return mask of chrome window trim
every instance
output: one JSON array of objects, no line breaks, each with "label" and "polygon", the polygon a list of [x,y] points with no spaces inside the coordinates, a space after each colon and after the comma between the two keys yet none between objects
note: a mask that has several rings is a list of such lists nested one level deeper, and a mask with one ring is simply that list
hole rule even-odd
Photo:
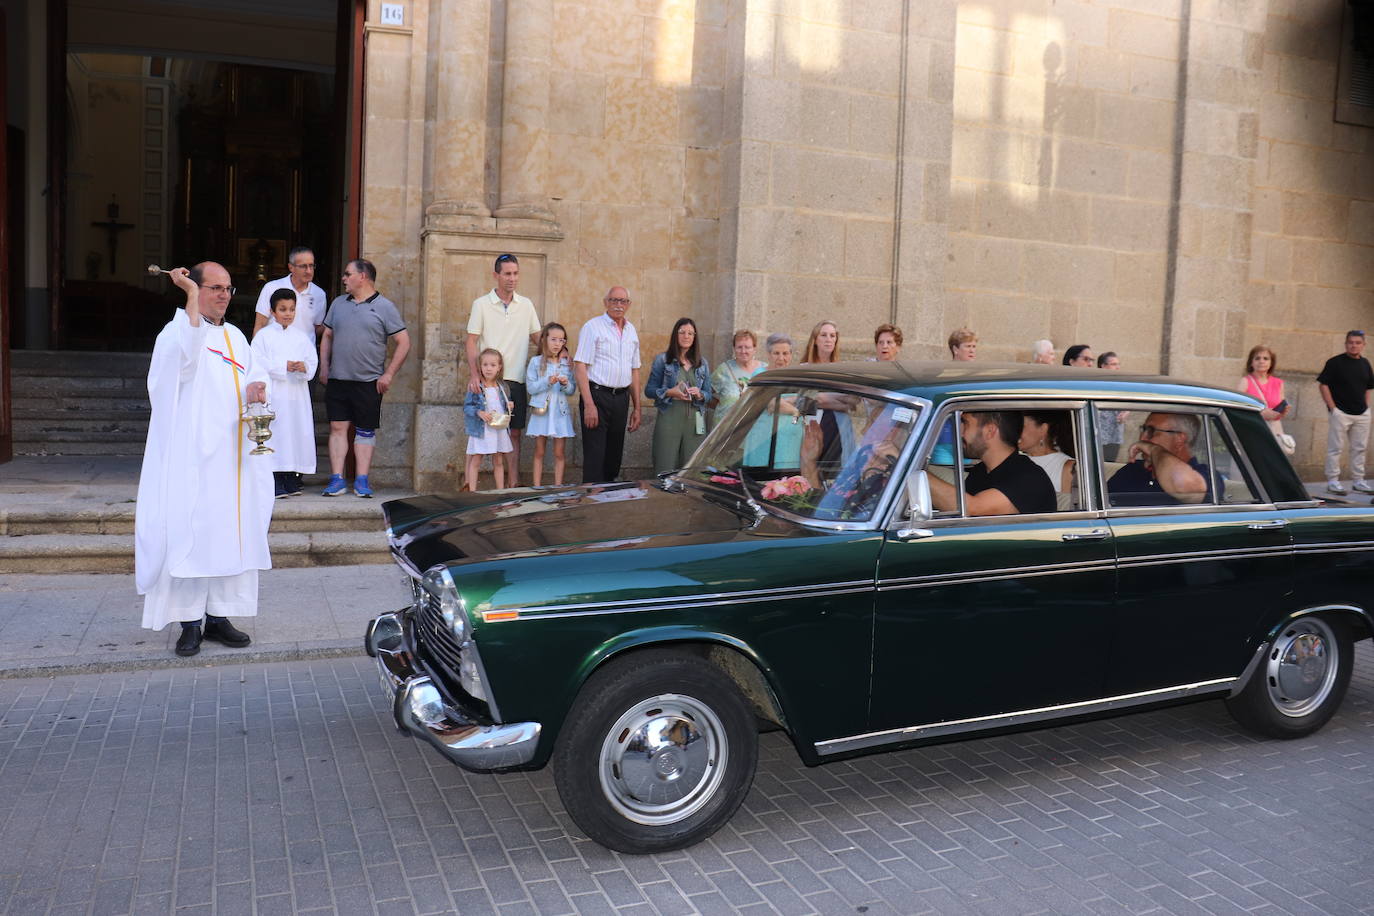
[{"label": "chrome window trim", "polygon": [[[519,608],[519,616],[515,620],[534,619],[542,620],[599,613],[626,613],[642,611],[717,606],[739,603],[749,603],[810,597],[864,593],[874,591],[874,580],[866,579],[798,586],[711,593],[673,599],[657,598],[633,599],[622,601],[591,602],[580,604],[539,605]],[[500,608],[484,608],[487,613]]]},{"label": "chrome window trim", "polygon": [[1221,513],[1238,514],[1262,514],[1266,512],[1280,512],[1282,507],[1272,504],[1248,504],[1226,505],[1207,503],[1187,504],[1156,506],[1113,507],[1106,510],[1103,516],[1107,519],[1162,515],[1213,514]]},{"label": "chrome window trim", "polygon": [[1306,500],[1302,500],[1280,501],[1273,504],[1276,509],[1281,510],[1312,509],[1319,508],[1323,505],[1323,501],[1319,499],[1313,498]]},{"label": "chrome window trim", "polygon": [[931,519],[921,525],[927,528],[967,528],[990,527],[1005,523],[1009,519],[1014,520],[1019,524],[1053,524],[1059,522],[1088,522],[1102,520],[1105,516],[1098,510],[1077,510],[1051,513],[1033,513],[1017,515],[958,517],[949,516]]},{"label": "chrome window trim", "polygon": [[1068,716],[1090,714],[1191,696],[1218,693],[1236,681],[1236,677],[1225,677],[1187,684],[1091,700],[963,719],[896,728],[815,742],[813,746],[819,755],[826,756],[890,744],[1047,721]]}]

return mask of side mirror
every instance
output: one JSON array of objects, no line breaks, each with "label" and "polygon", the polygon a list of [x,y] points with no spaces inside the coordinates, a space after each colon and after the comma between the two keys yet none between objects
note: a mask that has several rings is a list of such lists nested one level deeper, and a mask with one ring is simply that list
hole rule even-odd
[{"label": "side mirror", "polygon": [[924,522],[929,520],[934,516],[927,470],[919,469],[909,474],[906,483],[907,498],[909,507],[908,511],[909,517],[913,522]]}]

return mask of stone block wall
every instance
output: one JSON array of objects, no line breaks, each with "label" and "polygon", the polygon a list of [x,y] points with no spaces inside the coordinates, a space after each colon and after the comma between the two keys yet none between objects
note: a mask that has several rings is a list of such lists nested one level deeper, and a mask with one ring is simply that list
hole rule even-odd
[{"label": "stone block wall", "polygon": [[1342,351],[1345,331],[1371,328],[1374,280],[1374,175],[1369,162],[1374,128],[1333,120],[1342,45],[1342,21],[1347,5],[1337,0],[1314,2],[1270,0],[1259,80],[1258,145],[1250,242],[1252,254],[1245,349],[1262,342],[1275,349],[1288,396],[1297,409],[1285,425],[1299,441],[1298,465],[1310,477],[1319,477],[1325,451],[1326,415],[1314,378],[1327,358]]},{"label": "stone block wall", "polygon": [[953,153],[950,192],[946,325],[971,327],[981,335],[980,358],[1028,361],[1033,340],[1051,338],[1059,352],[1078,342],[1119,353],[1126,369],[1151,372],[1159,368],[1170,242],[1170,200],[1174,173],[1181,24],[1179,2],[1093,2],[1065,0],[1054,3],[960,3],[955,44]]},{"label": "stone block wall", "polygon": [[[871,0],[409,0],[405,27],[368,26],[363,253],[379,263],[382,290],[403,304],[417,349],[388,403],[409,406],[412,421],[382,448],[408,450],[420,489],[451,488],[462,460],[460,357],[470,301],[491,287],[490,259],[507,250],[522,257],[522,292],[574,335],[613,283],[631,290],[646,370],[679,315],[695,317],[711,362],[727,357],[733,328],[790,332],[800,345],[820,318],[839,322],[844,356],[868,356],[873,326],[892,319],[906,331],[906,356],[944,358],[948,332],[967,324],[982,336],[981,359],[1026,361],[1035,338],[1120,352],[1125,367],[1233,385],[1248,346],[1262,338],[1279,351],[1281,365],[1310,378],[1348,327],[1367,326],[1374,183],[1368,166],[1368,129],[1333,121],[1342,0]],[[1311,448],[1319,437],[1304,387],[1294,431]],[[651,409],[626,465],[647,468]]]}]

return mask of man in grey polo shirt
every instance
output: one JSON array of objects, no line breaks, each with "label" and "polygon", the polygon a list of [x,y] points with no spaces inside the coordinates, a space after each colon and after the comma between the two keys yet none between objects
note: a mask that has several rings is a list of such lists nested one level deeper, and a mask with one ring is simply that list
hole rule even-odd
[{"label": "man in grey polo shirt", "polygon": [[[368,478],[373,453],[376,429],[380,426],[380,402],[409,354],[410,343],[405,326],[396,306],[375,289],[376,268],[370,261],[359,259],[348,262],[342,280],[347,293],[331,303],[323,323],[318,378],[326,387],[326,407],[330,424],[329,453],[332,476],[322,495],[338,496],[348,489],[343,477],[349,422],[355,425],[354,447],[356,468],[354,494],[365,499],[374,496]],[[394,336],[397,345],[389,365],[386,361],[387,341]]]}]

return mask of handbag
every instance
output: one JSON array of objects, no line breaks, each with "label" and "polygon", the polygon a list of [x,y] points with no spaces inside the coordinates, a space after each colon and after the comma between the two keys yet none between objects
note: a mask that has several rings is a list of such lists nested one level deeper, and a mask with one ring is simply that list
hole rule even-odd
[{"label": "handbag", "polygon": [[1296,451],[1296,443],[1294,437],[1284,431],[1281,421],[1277,420],[1267,421],[1270,429],[1281,449],[1284,454],[1290,457],[1294,455]]},{"label": "handbag", "polygon": [[[549,407],[549,401],[552,394],[552,389],[550,392],[543,395],[542,404],[535,400],[541,396],[539,395],[530,396],[529,400],[528,407],[531,414],[541,416],[547,414]],[[560,369],[562,364],[560,362]]]}]

